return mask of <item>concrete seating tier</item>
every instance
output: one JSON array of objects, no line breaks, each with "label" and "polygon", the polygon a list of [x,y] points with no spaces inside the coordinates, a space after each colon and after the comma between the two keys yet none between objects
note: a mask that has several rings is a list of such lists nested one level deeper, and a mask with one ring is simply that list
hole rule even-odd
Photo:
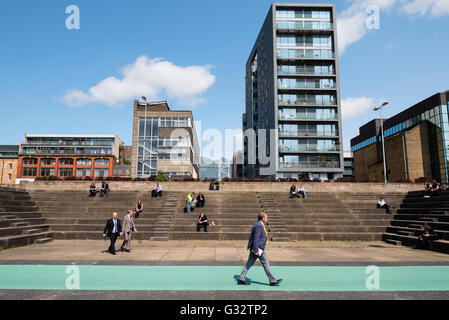
[{"label": "concrete seating tier", "polygon": [[283,240],[354,240],[379,241],[389,223],[391,216],[386,216],[383,209],[376,209],[377,199],[382,196],[393,205],[399,206],[405,194],[399,193],[384,195],[376,195],[369,193],[339,193],[319,192],[307,194],[307,199],[300,198],[290,199],[288,193],[258,193],[262,205],[266,212],[274,214],[275,222],[274,230]]},{"label": "concrete seating tier", "polygon": [[49,225],[44,218],[39,215],[37,207],[30,197],[27,192],[22,191],[11,188],[3,188],[0,188],[0,245],[2,249],[5,249],[37,243],[44,243],[52,240],[52,232],[49,231]]},{"label": "concrete seating tier", "polygon": [[433,241],[431,250],[447,253],[449,253],[449,191],[445,191],[426,199],[422,191],[414,191],[407,194],[404,199],[397,214],[392,221],[383,236],[383,240],[389,243],[400,245],[412,246],[416,243],[419,233],[422,229],[423,223],[428,223],[435,231],[438,235],[440,240]]},{"label": "concrete seating tier", "polygon": [[[259,212],[263,210],[269,214],[267,229],[271,241],[326,240],[380,240],[387,227],[391,227],[391,216],[386,216],[384,210],[375,208],[378,195],[366,193],[309,193],[307,199],[290,199],[288,192],[263,193],[254,191],[240,192],[205,191],[206,204],[204,208],[197,208],[191,213],[184,213],[186,192],[178,192],[164,191],[163,198],[151,198],[149,193],[128,191],[111,191],[108,197],[88,197],[88,191],[56,191],[36,190],[27,192],[16,191],[12,198],[0,191],[0,201],[4,201],[2,208],[8,211],[8,215],[15,215],[51,233],[55,239],[101,239],[106,220],[111,217],[112,212],[118,212],[119,218],[123,219],[129,209],[133,208],[139,199],[143,201],[144,210],[141,216],[135,221],[138,232],[133,234],[134,240],[247,240],[252,226]],[[215,226],[208,226],[208,232],[196,232],[196,223],[202,209],[209,218],[209,222],[214,222]],[[399,206],[406,194],[383,195],[389,203]],[[0,220],[0,229],[8,223]],[[18,233],[20,226],[10,232]],[[23,232],[30,228],[23,226]],[[23,205],[17,205],[16,201],[20,201]]]}]

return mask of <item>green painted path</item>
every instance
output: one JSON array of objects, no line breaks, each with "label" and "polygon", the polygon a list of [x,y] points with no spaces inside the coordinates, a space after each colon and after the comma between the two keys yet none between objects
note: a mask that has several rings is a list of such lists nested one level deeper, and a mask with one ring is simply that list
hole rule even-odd
[{"label": "green painted path", "polygon": [[366,286],[367,278],[373,275],[372,271],[367,273],[367,267],[347,266],[297,266],[293,267],[279,266],[271,267],[275,276],[284,279],[280,287],[272,287],[268,285],[268,281],[262,267],[256,266],[249,271],[248,278],[251,282],[251,286],[236,286],[236,280],[243,267],[227,266],[103,266],[83,265],[79,266],[49,265],[0,265],[0,289],[43,290],[74,290],[79,278],[79,290],[173,290],[177,291],[194,290],[256,290],[279,291],[449,291],[449,266],[405,266],[379,267],[379,289],[370,290]]}]

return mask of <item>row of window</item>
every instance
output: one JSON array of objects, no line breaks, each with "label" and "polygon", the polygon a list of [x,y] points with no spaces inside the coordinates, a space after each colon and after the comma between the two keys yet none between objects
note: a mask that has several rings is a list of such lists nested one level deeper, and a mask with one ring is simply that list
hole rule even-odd
[{"label": "row of window", "polygon": [[[23,167],[22,170],[22,177],[37,177],[38,173],[37,168],[33,167]],[[60,168],[58,171],[58,177],[72,177],[74,172],[73,168]],[[54,168],[40,168],[39,175],[41,177],[55,176],[55,172],[56,172]],[[109,177],[109,169],[105,169],[96,168],[94,171],[94,177]],[[76,169],[76,177],[91,177],[91,169]]]},{"label": "row of window", "polygon": [[336,82],[332,79],[320,79],[300,78],[278,78],[278,89],[286,89],[309,88],[321,88],[323,89],[336,88]]},{"label": "row of window", "polygon": [[110,146],[114,145],[115,139],[113,138],[44,138],[27,138],[26,144],[39,145],[54,145],[75,146]]},{"label": "row of window", "polygon": [[339,146],[335,140],[330,140],[308,139],[299,139],[301,140],[293,139],[279,139],[280,152],[298,152],[315,151],[322,152],[335,151],[339,151]]},{"label": "row of window", "polygon": [[276,25],[277,29],[282,30],[329,30],[334,29],[334,28],[333,24],[327,21],[314,21],[310,22],[296,21],[280,21],[276,23]]},{"label": "row of window", "polygon": [[334,74],[334,69],[333,65],[322,66],[304,65],[279,65],[278,68],[278,73],[281,74],[287,74],[291,75],[298,74],[302,74],[323,75],[329,75]]},{"label": "row of window", "polygon": [[289,108],[279,109],[279,119],[282,120],[309,120],[307,119],[314,120],[334,120],[338,119],[338,117],[336,109],[318,108],[300,108],[296,109]]},{"label": "row of window", "polygon": [[277,47],[289,47],[293,46],[306,47],[332,47],[332,36],[321,36],[315,35],[313,36],[277,36]]},{"label": "row of window", "polygon": [[377,139],[376,135],[356,145],[351,147],[351,152],[353,152],[363,148],[374,143],[376,143]]},{"label": "row of window", "polygon": [[278,99],[279,103],[285,104],[298,105],[336,105],[336,97],[333,95],[326,95],[304,94],[279,94]]},{"label": "row of window", "polygon": [[276,17],[279,18],[287,18],[308,19],[323,19],[330,20],[331,16],[331,12],[329,10],[303,9],[298,9],[296,10],[277,10],[276,13]]},{"label": "row of window", "polygon": [[335,58],[335,54],[332,50],[324,49],[277,49],[277,57],[287,59],[304,59],[302,58],[311,59],[331,59]]},{"label": "row of window", "polygon": [[[56,159],[52,158],[45,158],[40,160],[40,166],[56,166]],[[26,166],[35,166],[39,163],[37,158],[24,158],[21,163]],[[75,160],[71,158],[62,158],[64,159],[59,159],[58,164],[60,166],[73,166]],[[110,160],[101,158],[102,159],[95,159],[94,162],[95,166],[110,166]],[[93,160],[89,159],[83,159],[76,159],[77,166],[91,166]]]},{"label": "row of window", "polygon": [[66,155],[70,154],[77,155],[112,155],[112,148],[85,147],[76,147],[78,148],[70,147],[22,147],[22,154],[44,154],[58,155],[56,154]]}]

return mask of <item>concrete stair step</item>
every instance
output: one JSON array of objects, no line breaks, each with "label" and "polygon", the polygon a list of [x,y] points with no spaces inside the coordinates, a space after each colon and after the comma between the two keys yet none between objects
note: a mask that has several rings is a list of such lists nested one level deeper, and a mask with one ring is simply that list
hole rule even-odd
[{"label": "concrete stair step", "polygon": [[289,242],[290,240],[290,238],[289,237],[273,236],[271,239],[272,242]]},{"label": "concrete stair step", "polygon": [[13,227],[20,227],[29,226],[29,223],[27,222],[14,222],[13,224],[12,222],[10,226]]},{"label": "concrete stair step", "polygon": [[387,239],[384,241],[389,244],[401,246],[402,245],[402,241],[399,240]]},{"label": "concrete stair step", "polygon": [[25,229],[27,230],[23,230],[22,233],[24,235],[36,234],[41,232],[41,230],[39,229]]},{"label": "concrete stair step", "polygon": [[36,239],[34,243],[37,244],[41,244],[48,243],[54,240],[51,238],[39,238],[41,239]]}]

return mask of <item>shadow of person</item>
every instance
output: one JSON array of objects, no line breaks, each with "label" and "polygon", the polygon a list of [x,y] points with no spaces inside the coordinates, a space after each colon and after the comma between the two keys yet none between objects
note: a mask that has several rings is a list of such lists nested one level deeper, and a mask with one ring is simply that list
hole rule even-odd
[{"label": "shadow of person", "polygon": [[[246,277],[246,279],[249,283],[254,284],[252,283],[262,285],[269,286],[269,284],[260,282],[259,281],[255,281],[248,277]],[[241,275],[234,275],[233,277],[236,282],[239,280],[240,276]]]}]

